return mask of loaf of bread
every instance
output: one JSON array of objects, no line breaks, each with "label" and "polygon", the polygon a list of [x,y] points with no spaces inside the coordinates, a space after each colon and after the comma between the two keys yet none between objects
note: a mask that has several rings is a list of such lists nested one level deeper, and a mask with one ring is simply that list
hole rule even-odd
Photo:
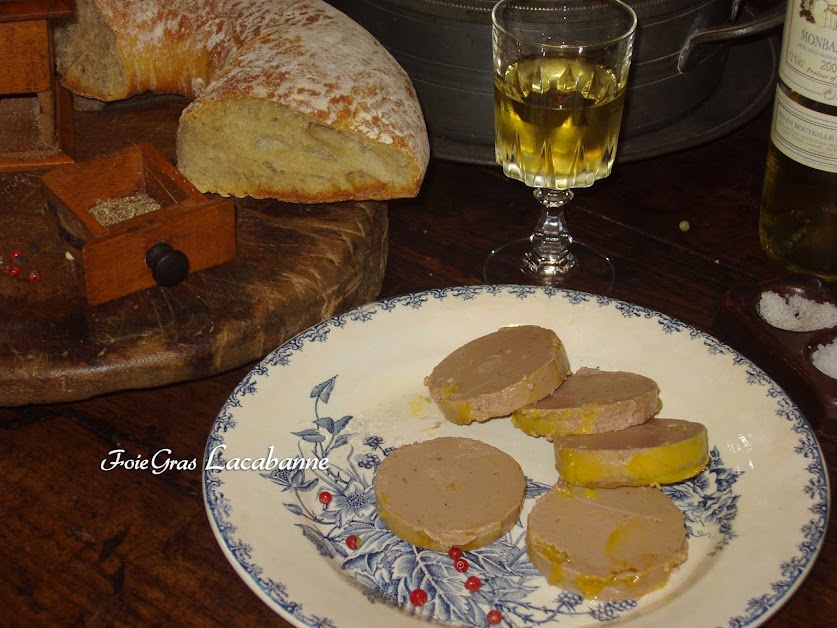
[{"label": "loaf of bread", "polygon": [[417,195],[430,157],[426,127],[410,78],[376,39],[347,16],[320,0],[77,0],[75,16],[56,30],[56,61],[64,85],[78,95],[108,102],[147,92],[181,94],[193,100],[182,113],[177,136],[177,166],[200,191],[299,202],[334,202],[344,200],[383,200]]}]

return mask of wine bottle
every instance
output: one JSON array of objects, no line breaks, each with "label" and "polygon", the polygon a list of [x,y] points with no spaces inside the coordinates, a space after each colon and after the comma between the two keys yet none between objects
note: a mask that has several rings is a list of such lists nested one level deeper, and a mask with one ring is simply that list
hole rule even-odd
[{"label": "wine bottle", "polygon": [[789,0],[784,27],[775,102],[761,203],[759,228],[761,245],[766,255],[792,270],[814,274],[830,281],[837,280],[837,7],[832,0]]}]

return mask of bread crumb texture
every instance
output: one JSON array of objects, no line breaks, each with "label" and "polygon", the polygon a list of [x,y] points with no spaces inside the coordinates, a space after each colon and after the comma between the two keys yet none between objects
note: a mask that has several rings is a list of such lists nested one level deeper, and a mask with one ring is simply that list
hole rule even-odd
[{"label": "bread crumb texture", "polygon": [[378,200],[414,196],[419,190],[429,158],[429,142],[422,112],[409,76],[378,41],[354,21],[321,0],[185,0],[78,0],[75,19],[57,29],[57,64],[65,85],[78,95],[105,101],[118,100],[147,91],[179,93],[194,100],[181,116],[177,145],[178,168],[203,192],[301,202],[331,202],[343,200]]}]

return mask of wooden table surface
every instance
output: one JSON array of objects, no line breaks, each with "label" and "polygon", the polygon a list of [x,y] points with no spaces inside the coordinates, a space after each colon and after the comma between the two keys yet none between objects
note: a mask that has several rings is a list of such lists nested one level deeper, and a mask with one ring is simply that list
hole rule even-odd
[{"label": "wooden table surface", "polygon": [[[252,365],[208,379],[150,390],[115,393],[82,402],[0,409],[0,467],[3,516],[0,539],[4,559],[0,584],[0,625],[175,625],[285,625],[237,576],[216,543],[203,504],[201,470],[162,473],[120,470],[103,473],[99,465],[115,447],[147,457],[166,447],[178,457],[201,460],[210,428],[220,407]],[[770,115],[767,110],[743,128],[713,142],[675,154],[619,165],[610,178],[579,194],[568,219],[577,237],[599,244],[614,260],[618,275],[612,295],[663,312],[713,334],[716,309],[728,289],[782,274],[761,255],[757,238],[757,212]],[[481,263],[493,246],[527,234],[537,216],[529,190],[504,178],[497,168],[433,161],[419,199],[392,202],[389,212],[390,254],[381,297],[432,288],[481,283]],[[767,625],[772,626],[825,626],[837,616],[837,541],[832,523],[823,551],[806,581]],[[837,466],[837,441],[820,438],[832,480]],[[677,226],[685,219],[691,227],[686,233]],[[736,586],[734,582],[718,582],[718,587]]]},{"label": "wooden table surface", "polygon": [[[87,264],[101,276],[115,268],[145,271],[144,246],[129,245],[123,237],[105,239],[117,244],[95,262],[87,246],[82,253],[62,238],[54,202],[51,210],[38,172],[0,173],[0,212],[4,219],[0,242],[0,267],[11,264],[11,249],[22,252],[19,277],[0,280],[0,304],[15,304],[0,311],[0,406],[65,402],[130,388],[147,388],[212,376],[259,358],[300,331],[337,312],[368,302],[379,293],[387,259],[387,205],[375,202],[305,205],[250,199],[236,199],[236,251],[234,260],[191,275],[172,290],[143,290],[89,308],[85,285]],[[104,187],[141,181],[113,164],[112,153],[146,142],[172,162],[176,155],[175,141],[179,118],[189,100],[175,95],[146,96],[108,105],[100,111],[75,112],[76,158],[81,163],[106,153],[114,176]],[[151,232],[171,242],[184,241],[173,231],[171,210],[150,229],[144,217],[122,226],[131,237],[145,237]],[[191,254],[208,250],[209,233],[218,226],[201,221],[198,232],[189,231],[193,244],[179,244]],[[82,190],[89,198],[110,193],[99,184]],[[106,285],[123,290],[129,281],[111,276]],[[37,284],[27,280],[33,269],[41,275]],[[8,121],[0,114],[0,131]]]}]

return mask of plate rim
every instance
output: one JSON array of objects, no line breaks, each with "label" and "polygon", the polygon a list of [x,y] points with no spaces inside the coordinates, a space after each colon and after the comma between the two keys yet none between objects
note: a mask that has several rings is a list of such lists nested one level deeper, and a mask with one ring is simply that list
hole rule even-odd
[{"label": "plate rim", "polygon": [[[750,359],[716,337],[688,323],[657,310],[612,297],[558,288],[504,284],[496,285],[456,286],[415,291],[381,299],[356,307],[324,320],[300,332],[268,353],[236,386],[225,402],[212,424],[203,457],[202,490],[205,509],[214,535],[224,555],[235,571],[262,602],[294,626],[336,626],[330,620],[303,614],[301,605],[291,600],[284,601],[274,596],[284,592],[284,584],[269,581],[266,588],[258,579],[259,565],[247,565],[250,548],[245,544],[236,544],[238,551],[231,550],[223,531],[236,528],[217,515],[225,509],[212,490],[224,484],[207,470],[209,454],[215,446],[224,440],[217,435],[235,427],[235,421],[230,422],[229,409],[240,406],[239,398],[248,394],[255,379],[263,379],[269,367],[285,362],[288,355],[301,350],[310,342],[323,342],[332,328],[340,329],[350,320],[358,318],[365,322],[371,319],[372,313],[382,311],[389,313],[401,305],[418,310],[431,298],[440,301],[453,296],[467,302],[483,292],[493,296],[503,295],[520,299],[535,296],[549,299],[562,295],[572,306],[593,299],[599,307],[613,306],[625,316],[642,314],[678,331],[688,331],[691,337],[711,342],[714,349],[732,356],[735,362],[744,364],[761,381],[771,386],[770,393],[779,393],[788,404],[783,410],[775,412],[791,424],[791,430],[804,441],[805,451],[816,455],[798,454],[813,460],[807,467],[812,504],[807,510],[812,516],[801,529],[816,536],[796,545],[796,554],[781,564],[782,572],[789,570],[793,573],[782,581],[770,582],[769,593],[749,600],[740,615],[728,618],[729,625],[742,626],[759,625],[775,614],[806,579],[822,551],[827,533],[831,507],[831,490],[823,450],[810,424],[796,404],[778,383]],[[821,521],[814,522],[818,512]]]}]

